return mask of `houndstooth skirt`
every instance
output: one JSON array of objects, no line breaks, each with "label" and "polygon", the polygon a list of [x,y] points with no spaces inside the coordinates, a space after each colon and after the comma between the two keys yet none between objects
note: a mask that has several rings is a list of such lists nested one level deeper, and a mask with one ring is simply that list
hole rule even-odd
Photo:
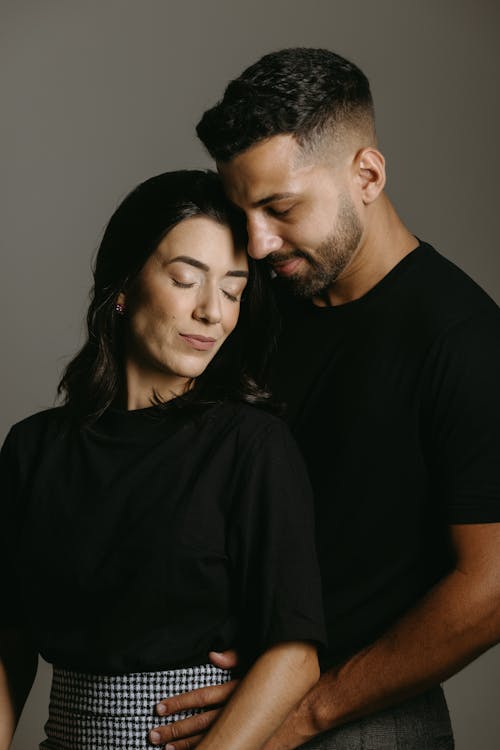
[{"label": "houndstooth skirt", "polygon": [[197,713],[201,709],[194,709],[165,717],[159,717],[154,708],[161,699],[209,685],[219,685],[231,679],[230,671],[220,669],[210,664],[156,672],[135,673],[120,675],[94,675],[54,668],[49,707],[49,717],[45,727],[47,739],[39,745],[42,750],[151,750],[148,734],[153,727],[167,724]]}]

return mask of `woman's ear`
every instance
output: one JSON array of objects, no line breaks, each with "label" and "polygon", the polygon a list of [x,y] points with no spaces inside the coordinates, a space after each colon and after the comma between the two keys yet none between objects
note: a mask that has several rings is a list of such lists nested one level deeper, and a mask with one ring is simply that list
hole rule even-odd
[{"label": "woman's ear", "polygon": [[383,190],[386,182],[385,160],[382,154],[376,148],[365,148],[358,152],[354,161],[355,179],[363,201],[367,205],[373,202]]},{"label": "woman's ear", "polygon": [[124,292],[120,292],[116,300],[115,305],[115,311],[121,316],[125,315],[126,303],[125,298],[125,294]]}]

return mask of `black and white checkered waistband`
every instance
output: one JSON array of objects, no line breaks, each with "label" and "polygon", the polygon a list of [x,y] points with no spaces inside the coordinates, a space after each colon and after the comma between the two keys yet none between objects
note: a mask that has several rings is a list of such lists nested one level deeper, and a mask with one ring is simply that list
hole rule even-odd
[{"label": "black and white checkered waistband", "polygon": [[152,748],[147,737],[153,727],[177,721],[200,711],[195,709],[160,718],[155,711],[156,704],[162,699],[205,686],[221,684],[231,679],[231,673],[209,664],[179,669],[119,675],[95,675],[54,668],[49,710],[49,718],[45,727],[47,738],[40,746],[44,750],[120,750],[126,749],[137,750]]}]

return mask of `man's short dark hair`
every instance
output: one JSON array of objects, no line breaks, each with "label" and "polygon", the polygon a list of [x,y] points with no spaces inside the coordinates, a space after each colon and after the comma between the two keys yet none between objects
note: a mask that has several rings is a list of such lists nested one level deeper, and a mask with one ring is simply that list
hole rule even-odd
[{"label": "man's short dark hair", "polygon": [[340,137],[346,128],[363,130],[375,140],[373,102],[368,79],[357,66],[327,49],[291,48],[268,54],[247,69],[236,79],[230,82],[221,101],[205,112],[197,127],[198,135],[215,161],[226,162],[256,143],[277,134],[293,134],[300,146],[312,148],[317,140],[327,132]]}]

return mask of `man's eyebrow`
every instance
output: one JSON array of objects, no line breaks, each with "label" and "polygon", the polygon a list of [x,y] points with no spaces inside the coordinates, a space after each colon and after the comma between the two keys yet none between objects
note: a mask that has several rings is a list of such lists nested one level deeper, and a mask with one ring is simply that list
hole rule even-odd
[{"label": "man's eyebrow", "polygon": [[291,192],[285,192],[281,193],[275,193],[265,197],[253,203],[252,206],[253,208],[257,208],[267,204],[271,202],[296,197],[296,194]]},{"label": "man's eyebrow", "polygon": [[[172,259],[168,261],[167,265],[176,262],[182,262],[195,267],[206,272],[210,272],[210,267],[204,263],[196,259],[189,256],[177,256]],[[235,270],[229,271],[224,276],[237,277],[248,278],[249,274],[248,271],[240,270]]]}]

